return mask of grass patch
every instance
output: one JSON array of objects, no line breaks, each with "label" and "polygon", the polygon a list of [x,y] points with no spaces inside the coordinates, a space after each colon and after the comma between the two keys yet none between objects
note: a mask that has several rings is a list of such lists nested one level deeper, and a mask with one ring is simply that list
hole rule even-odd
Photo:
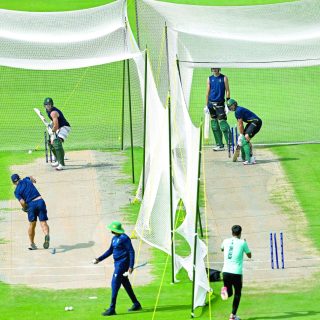
[{"label": "grass patch", "polygon": [[26,164],[40,157],[44,158],[44,154],[40,151],[29,154],[25,151],[23,152],[0,152],[0,186],[1,190],[0,195],[0,200],[5,200],[12,199],[13,197],[14,186],[11,182],[10,176],[15,172],[10,172],[10,166],[15,165],[19,165]]}]

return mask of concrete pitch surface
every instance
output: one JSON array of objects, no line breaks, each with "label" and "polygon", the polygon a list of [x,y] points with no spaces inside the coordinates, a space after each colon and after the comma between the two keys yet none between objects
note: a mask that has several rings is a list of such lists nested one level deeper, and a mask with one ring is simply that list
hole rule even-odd
[{"label": "concrete pitch surface", "polygon": [[[27,234],[28,222],[25,214],[21,210],[17,200],[8,201],[2,204],[1,208],[5,210],[5,220],[0,223],[0,237],[9,240],[6,244],[1,245],[0,273],[0,280],[12,284],[23,284],[34,287],[59,289],[72,288],[89,288],[110,286],[113,269],[113,261],[111,257],[97,265],[91,264],[92,259],[99,256],[109,248],[112,234],[104,227],[113,220],[122,220],[127,234],[131,234],[133,227],[128,225],[119,213],[120,207],[128,204],[134,190],[133,185],[120,183],[119,179],[130,178],[121,173],[121,164],[124,160],[124,156],[115,152],[110,153],[93,151],[78,151],[67,153],[66,170],[59,172],[55,170],[41,158],[31,164],[12,167],[12,172],[18,172],[22,177],[32,175],[37,179],[36,186],[47,203],[51,240],[49,249],[44,251],[43,246],[44,237],[38,222],[35,241],[39,249],[34,251],[28,251],[29,240]],[[150,265],[136,271],[131,277],[132,282],[137,286],[151,282]],[[149,259],[149,249],[144,243],[140,249],[139,240],[133,240],[133,244],[136,250],[136,265]],[[57,251],[55,255],[51,253],[53,248]]]}]

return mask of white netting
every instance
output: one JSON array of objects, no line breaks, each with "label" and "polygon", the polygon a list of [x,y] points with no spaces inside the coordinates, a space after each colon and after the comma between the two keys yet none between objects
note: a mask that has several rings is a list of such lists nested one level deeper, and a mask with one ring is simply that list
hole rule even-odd
[{"label": "white netting", "polygon": [[145,0],[146,3],[160,14],[170,28],[178,33],[179,48],[178,53],[179,60],[188,62],[193,66],[197,64],[210,67],[215,63],[222,67],[273,67],[317,65],[320,63],[320,4],[318,0],[303,0],[294,2],[269,5],[232,7],[200,6],[171,4],[150,0]]},{"label": "white netting", "polygon": [[0,10],[0,65],[20,68],[44,70],[53,70],[85,67],[123,60],[131,57],[138,52],[137,48],[128,48],[130,34],[126,33],[126,1],[120,0],[103,6],[83,10],[62,12],[25,12],[5,10]]}]

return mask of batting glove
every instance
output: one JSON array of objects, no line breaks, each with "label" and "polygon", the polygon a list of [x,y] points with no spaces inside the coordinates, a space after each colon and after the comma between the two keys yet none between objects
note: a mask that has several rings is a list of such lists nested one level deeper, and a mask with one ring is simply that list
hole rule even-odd
[{"label": "batting glove", "polygon": [[237,144],[240,146],[242,146],[242,140],[244,136],[241,134],[238,136]]}]

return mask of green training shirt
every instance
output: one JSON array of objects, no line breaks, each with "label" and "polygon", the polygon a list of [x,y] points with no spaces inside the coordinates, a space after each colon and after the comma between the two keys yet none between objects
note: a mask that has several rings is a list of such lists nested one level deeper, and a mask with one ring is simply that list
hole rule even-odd
[{"label": "green training shirt", "polygon": [[250,253],[250,250],[248,246],[246,241],[235,237],[225,239],[221,245],[221,248],[224,252],[224,265],[222,271],[223,272],[231,273],[236,274],[242,274],[243,264],[243,257],[244,253]]}]

